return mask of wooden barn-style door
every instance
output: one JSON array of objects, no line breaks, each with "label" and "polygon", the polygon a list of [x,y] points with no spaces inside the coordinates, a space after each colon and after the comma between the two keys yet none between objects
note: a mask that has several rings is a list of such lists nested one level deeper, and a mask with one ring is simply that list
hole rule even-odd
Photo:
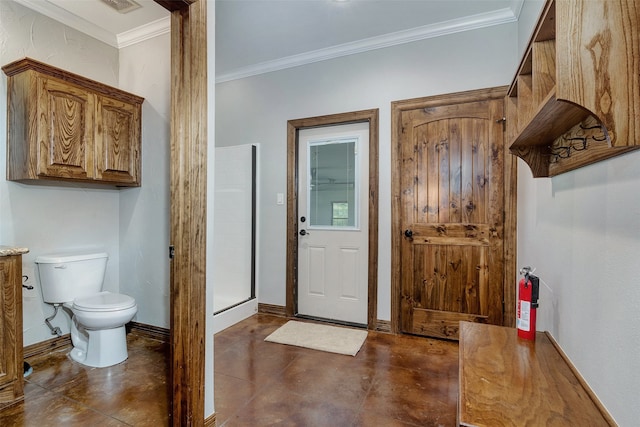
[{"label": "wooden barn-style door", "polygon": [[515,224],[515,219],[510,219],[505,226],[507,197],[513,197],[505,186],[515,187],[512,172],[511,155],[506,153],[503,120],[505,90],[500,88],[415,100],[393,102],[394,132],[393,265],[399,332],[451,339],[458,339],[459,320],[503,325],[505,313],[505,289],[516,284],[509,278],[514,270],[507,265],[506,238],[512,239],[511,224]]}]

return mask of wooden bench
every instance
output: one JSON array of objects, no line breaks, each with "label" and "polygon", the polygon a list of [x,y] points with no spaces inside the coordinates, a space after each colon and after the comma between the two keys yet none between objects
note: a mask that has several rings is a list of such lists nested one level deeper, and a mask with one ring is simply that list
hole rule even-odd
[{"label": "wooden bench", "polygon": [[518,338],[516,329],[498,326],[466,322],[460,322],[459,361],[459,381],[458,422],[459,426],[489,427],[513,426],[616,426],[615,422],[600,403],[551,336],[547,333],[538,332],[535,342]]}]

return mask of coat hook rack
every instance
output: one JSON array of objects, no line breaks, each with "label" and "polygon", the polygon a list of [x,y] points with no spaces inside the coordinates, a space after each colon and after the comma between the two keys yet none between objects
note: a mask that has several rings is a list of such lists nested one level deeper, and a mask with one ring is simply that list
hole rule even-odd
[{"label": "coat hook rack", "polygon": [[566,159],[571,157],[572,153],[583,151],[589,147],[590,142],[599,143],[608,141],[606,129],[599,123],[593,125],[587,124],[583,122],[570,130],[559,138],[555,140],[553,145],[549,146],[550,163],[556,163],[562,159]]}]

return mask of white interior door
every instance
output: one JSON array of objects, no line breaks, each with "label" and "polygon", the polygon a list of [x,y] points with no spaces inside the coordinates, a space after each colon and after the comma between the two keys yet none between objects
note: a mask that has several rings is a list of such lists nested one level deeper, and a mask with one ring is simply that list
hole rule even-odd
[{"label": "white interior door", "polygon": [[352,124],[300,130],[298,141],[298,204],[298,315],[308,316],[359,324],[367,324],[368,280],[368,170],[369,123]]}]

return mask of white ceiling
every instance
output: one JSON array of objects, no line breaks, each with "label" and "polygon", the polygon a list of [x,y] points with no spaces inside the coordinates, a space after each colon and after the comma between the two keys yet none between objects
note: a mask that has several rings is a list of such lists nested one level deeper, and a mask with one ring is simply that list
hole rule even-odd
[{"label": "white ceiling", "polygon": [[[515,21],[524,0],[216,0],[216,81],[220,82],[346,55],[466,30]],[[168,32],[170,26],[169,13],[152,0],[135,0],[141,7],[123,15],[98,0],[14,0],[24,5],[113,46],[119,48]]]},{"label": "white ceiling", "polygon": [[19,3],[106,43],[118,48],[124,47],[167,32],[170,28],[169,12],[151,0],[135,0],[141,7],[126,14],[122,14],[113,9],[100,0],[13,0]]}]

